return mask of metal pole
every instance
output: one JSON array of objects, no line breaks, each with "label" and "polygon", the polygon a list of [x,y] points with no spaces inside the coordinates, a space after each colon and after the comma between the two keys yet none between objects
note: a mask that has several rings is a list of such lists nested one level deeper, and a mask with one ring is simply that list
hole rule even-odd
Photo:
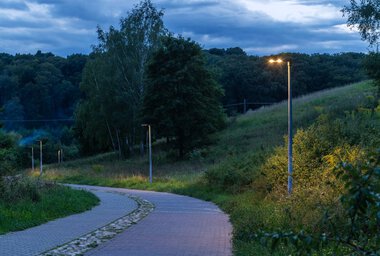
[{"label": "metal pole", "polygon": [[60,150],[57,151],[58,165],[60,162],[61,157],[60,154]]},{"label": "metal pole", "polygon": [[149,178],[150,183],[152,184],[152,150],[151,145],[152,147],[151,142],[151,127],[152,126],[148,125],[149,141],[149,160],[150,164],[149,173],[150,177]]},{"label": "metal pole", "polygon": [[34,161],[34,149],[33,145],[31,149],[32,151],[32,160],[31,158],[32,162],[32,170],[34,173],[34,164],[35,166]]},{"label": "metal pole", "polygon": [[291,67],[290,61],[287,62],[288,70],[288,194],[292,194],[293,179],[292,175],[293,171],[292,162],[293,158],[292,153],[292,96],[291,79],[290,75]]},{"label": "metal pole", "polygon": [[60,152],[61,157],[60,162],[61,163],[63,163],[63,149],[61,149]]},{"label": "metal pole", "polygon": [[42,176],[43,167],[42,156],[42,140],[38,141],[40,142],[40,176]]},{"label": "metal pole", "polygon": [[244,99],[244,115],[246,113],[247,109],[246,103],[246,99]]}]

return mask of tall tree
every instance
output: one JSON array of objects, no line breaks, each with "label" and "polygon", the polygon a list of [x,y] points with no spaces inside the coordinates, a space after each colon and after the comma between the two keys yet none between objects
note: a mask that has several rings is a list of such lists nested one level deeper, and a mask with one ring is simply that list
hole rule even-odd
[{"label": "tall tree", "polygon": [[223,125],[224,120],[224,116],[220,102],[223,92],[206,68],[201,47],[193,41],[179,37],[168,36],[163,41],[163,45],[154,56],[148,68],[148,85],[144,99],[143,115],[148,123],[152,124],[155,130],[163,137],[175,137],[175,145],[178,150],[179,157],[183,157],[186,152],[206,141],[209,134],[215,131]]},{"label": "tall tree", "polygon": [[[107,33],[98,27],[99,45],[94,49],[93,62],[88,64],[85,72],[89,77],[84,76],[81,87],[86,95],[86,99],[79,108],[82,115],[77,116],[83,118],[92,114],[85,114],[84,111],[100,111],[104,124],[97,129],[106,129],[105,134],[109,134],[109,138],[108,145],[120,151],[126,146],[123,141],[127,143],[129,149],[136,143],[140,134],[138,131],[141,130],[139,117],[145,85],[145,74],[146,64],[151,55],[160,46],[160,37],[166,33],[162,19],[164,13],[156,9],[153,5],[150,0],[144,0],[134,7],[128,14],[126,18],[121,19],[119,30],[111,26]],[[88,125],[95,121],[91,119],[89,120],[79,120],[79,124],[85,121]],[[99,107],[94,109],[85,106],[87,105],[94,105],[99,104]],[[102,65],[94,65],[95,62],[102,63]],[[95,82],[97,86],[92,86]],[[96,127],[94,123],[91,127]],[[108,99],[104,99],[107,95]]]},{"label": "tall tree", "polygon": [[380,27],[380,0],[360,0],[360,2],[356,0],[350,0],[350,6],[345,6],[342,10],[343,14],[347,16],[347,22],[348,26],[353,27],[357,27],[363,40],[367,41],[370,47],[376,47],[376,52],[371,52],[364,63],[370,77],[375,79],[379,92],[378,94],[380,95],[380,55],[379,51]]},{"label": "tall tree", "polygon": [[368,41],[371,46],[377,46],[380,35],[380,1],[376,0],[359,0],[361,1],[354,0],[350,0],[350,5],[346,6],[342,9],[343,14],[347,16],[348,20],[347,22],[348,26],[353,27],[358,27],[360,33],[363,40]]}]

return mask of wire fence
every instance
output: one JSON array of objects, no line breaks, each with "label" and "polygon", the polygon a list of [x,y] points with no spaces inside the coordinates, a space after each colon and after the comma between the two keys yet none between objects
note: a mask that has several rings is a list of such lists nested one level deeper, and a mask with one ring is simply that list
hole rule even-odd
[{"label": "wire fence", "polygon": [[244,101],[239,103],[235,103],[223,105],[224,108],[229,115],[233,115],[237,113],[245,113],[250,109],[256,109],[262,106],[271,105],[275,103],[276,102],[248,102],[245,98]]}]

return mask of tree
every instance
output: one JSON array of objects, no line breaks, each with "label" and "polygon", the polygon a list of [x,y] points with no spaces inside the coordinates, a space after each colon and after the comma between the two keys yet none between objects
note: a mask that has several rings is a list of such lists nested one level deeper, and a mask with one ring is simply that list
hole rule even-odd
[{"label": "tree", "polygon": [[[82,82],[80,87],[86,95],[86,98],[79,107],[77,118],[77,123],[86,126],[76,125],[84,140],[89,140],[85,143],[97,143],[104,138],[93,137],[91,129],[98,129],[97,133],[108,134],[108,149],[113,148],[121,153],[123,148],[132,148],[139,138],[141,127],[141,120],[139,119],[145,87],[145,76],[146,65],[153,52],[157,50],[160,44],[160,37],[166,33],[162,19],[163,13],[154,7],[150,0],[144,0],[128,13],[127,17],[120,20],[120,30],[111,27],[107,33],[98,27],[99,45],[94,48],[91,61],[86,65]],[[100,115],[101,119],[95,119],[89,117]],[[84,127],[91,127],[90,130]],[[95,113],[85,113],[89,111]],[[100,120],[103,124],[99,125]],[[83,119],[87,117],[91,119]]]},{"label": "tree", "polygon": [[351,27],[357,26],[361,35],[362,39],[368,42],[370,47],[376,47],[376,52],[371,52],[364,63],[370,77],[374,79],[378,88],[380,96],[380,78],[379,74],[380,62],[380,55],[378,51],[379,42],[380,34],[380,2],[377,0],[361,0],[359,4],[357,0],[350,0],[350,6],[345,6],[342,10],[343,14],[347,15],[348,19],[347,24]]},{"label": "tree", "polygon": [[168,36],[163,39],[163,45],[154,56],[148,68],[148,85],[144,99],[143,114],[145,121],[153,125],[158,134],[164,137],[175,137],[175,146],[178,150],[179,157],[183,157],[185,153],[206,141],[209,134],[220,128],[224,122],[224,114],[219,99],[223,96],[223,92],[206,68],[201,48],[198,44],[193,41],[179,37]]},{"label": "tree", "polygon": [[19,124],[14,122],[17,120],[18,121],[22,121],[24,118],[24,111],[23,107],[20,102],[20,99],[17,97],[15,97],[5,103],[3,107],[4,108],[2,112],[0,112],[0,118],[4,120],[13,120],[8,122],[5,121],[5,128],[9,130],[15,130],[16,128],[23,127]]},{"label": "tree", "polygon": [[362,39],[369,42],[370,46],[377,46],[380,35],[380,2],[377,0],[360,0],[360,4],[357,0],[350,0],[350,5],[343,8],[342,11],[344,15],[347,15],[348,19],[347,24],[351,27],[355,27],[357,26],[361,35]]}]

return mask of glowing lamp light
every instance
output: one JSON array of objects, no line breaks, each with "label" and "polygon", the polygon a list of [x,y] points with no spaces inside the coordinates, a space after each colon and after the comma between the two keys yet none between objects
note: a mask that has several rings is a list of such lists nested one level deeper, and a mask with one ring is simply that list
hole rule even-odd
[{"label": "glowing lamp light", "polygon": [[281,59],[276,59],[278,60],[271,59],[270,58],[269,63],[281,63],[284,61]]}]

